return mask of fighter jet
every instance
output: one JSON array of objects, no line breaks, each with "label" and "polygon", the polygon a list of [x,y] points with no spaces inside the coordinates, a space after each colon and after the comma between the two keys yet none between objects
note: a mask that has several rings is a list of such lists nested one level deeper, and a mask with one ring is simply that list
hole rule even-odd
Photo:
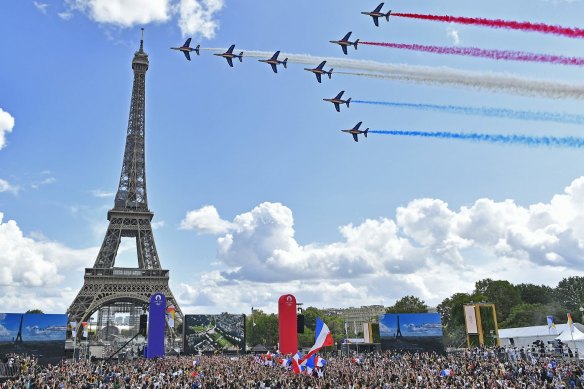
[{"label": "fighter jet", "polygon": [[341,99],[341,98],[345,91],[341,91],[337,96],[331,99],[322,99],[325,101],[333,103],[337,112],[340,112],[340,104],[346,104],[348,108],[351,101],[351,98],[350,98],[346,100]]},{"label": "fighter jet", "polygon": [[242,61],[243,52],[242,51],[239,55],[233,54],[233,52],[235,45],[231,45],[228,50],[224,53],[220,54],[216,54],[216,52],[214,55],[222,57],[226,59],[230,67],[233,67],[233,58],[238,58],[241,63]]},{"label": "fighter jet", "polygon": [[348,32],[341,40],[334,41],[330,41],[330,43],[332,43],[340,45],[342,49],[344,54],[347,55],[347,47],[353,45],[356,51],[357,47],[359,40],[360,39],[356,39],[353,43],[348,40],[352,32]]},{"label": "fighter jet", "polygon": [[282,61],[281,61],[277,59],[280,53],[280,51],[276,51],[273,56],[269,59],[265,60],[258,60],[258,61],[270,64],[275,74],[276,72],[277,74],[277,66],[278,64],[282,64],[285,68],[287,68],[287,64],[288,58],[286,58]]},{"label": "fighter jet", "polygon": [[358,134],[364,134],[364,135],[366,138],[369,130],[369,128],[368,128],[365,130],[359,130],[360,125],[361,127],[362,122],[358,122],[354,128],[340,131],[345,132],[352,134],[355,142],[358,142]]},{"label": "fighter jet", "polygon": [[304,68],[304,70],[312,72],[315,74],[318,82],[321,83],[321,77],[323,74],[327,74],[330,80],[332,77],[332,73],[333,71],[332,67],[328,72],[324,70],[323,69],[323,68],[326,63],[326,61],[322,61],[316,68],[309,69],[311,68]]},{"label": "fighter jet", "polygon": [[383,7],[384,3],[380,3],[373,12],[361,12],[362,14],[367,15],[372,17],[374,22],[375,26],[379,27],[378,18],[383,17],[385,17],[387,21],[389,21],[389,17],[391,13],[391,10],[386,13],[381,12],[381,8]]},{"label": "fighter jet", "polygon": [[200,45],[197,45],[195,49],[190,47],[191,39],[193,38],[188,38],[184,44],[180,47],[171,47],[171,49],[176,50],[183,52],[187,60],[191,61],[190,52],[194,52],[198,55],[200,55],[199,48],[200,50]]}]

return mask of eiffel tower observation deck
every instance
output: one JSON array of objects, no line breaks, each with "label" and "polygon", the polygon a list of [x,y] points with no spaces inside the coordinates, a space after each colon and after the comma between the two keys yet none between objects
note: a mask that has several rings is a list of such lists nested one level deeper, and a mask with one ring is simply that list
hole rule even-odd
[{"label": "eiffel tower observation deck", "polygon": [[[93,267],[85,269],[84,282],[83,286],[67,311],[70,321],[80,323],[89,320],[92,314],[102,309],[118,304],[133,304],[137,307],[144,307],[148,304],[150,295],[156,292],[165,294],[169,306],[174,304],[177,321],[182,321],[183,315],[169,288],[169,271],[162,269],[154,240],[151,222],[154,214],[148,208],[146,184],[145,153],[145,78],[149,65],[148,55],[144,51],[144,41],[142,36],[139,49],[134,55],[132,62],[134,77],[125,148],[119,184],[113,207],[108,213],[109,226]],[[123,268],[114,266],[122,238],[135,238],[138,263],[138,268]]]}]

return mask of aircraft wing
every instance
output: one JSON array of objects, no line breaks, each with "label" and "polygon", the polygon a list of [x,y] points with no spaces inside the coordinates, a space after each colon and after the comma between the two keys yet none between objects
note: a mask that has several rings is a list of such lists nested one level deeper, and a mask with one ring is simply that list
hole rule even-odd
[{"label": "aircraft wing", "polygon": [[340,112],[340,107],[338,103],[334,103],[335,108],[337,112]]},{"label": "aircraft wing", "polygon": [[353,133],[354,134],[352,134],[355,141],[356,142],[358,142],[358,135]]},{"label": "aircraft wing", "polygon": [[271,65],[272,69],[274,72],[275,73],[277,73],[277,67],[276,65],[272,63]]},{"label": "aircraft wing", "polygon": [[186,59],[190,61],[191,60],[190,55],[190,53],[186,51],[183,51],[184,55],[185,55]]},{"label": "aircraft wing", "polygon": [[276,51],[272,57],[271,59],[274,60],[276,60],[278,57],[280,53],[280,51]]},{"label": "aircraft wing", "polygon": [[321,74],[319,73],[315,73],[316,77],[318,82],[321,83]]},{"label": "aircraft wing", "polygon": [[231,53],[233,52],[235,45],[231,45],[227,51],[226,53],[232,54]]},{"label": "aircraft wing", "polygon": [[188,38],[183,46],[185,47],[189,47],[191,42],[191,39],[193,38]]},{"label": "aircraft wing", "polygon": [[341,45],[344,54],[346,55],[348,54],[347,51],[347,46],[342,45],[342,47]]},{"label": "aircraft wing", "polygon": [[334,98],[336,99],[340,99],[344,93],[344,91],[342,91]]},{"label": "aircraft wing", "polygon": [[232,58],[228,57],[226,57],[226,59],[230,67],[233,67],[233,63]]},{"label": "aircraft wing", "polygon": [[363,122],[360,122],[352,129],[357,130],[358,130],[360,126],[362,123]]},{"label": "aircraft wing", "polygon": [[322,70],[324,66],[326,63],[326,61],[322,61],[317,67],[316,69]]},{"label": "aircraft wing", "polygon": [[378,18],[377,16],[373,16],[372,15],[375,26],[379,27],[379,23]]},{"label": "aircraft wing", "polygon": [[373,12],[380,12],[384,4],[383,2],[379,4]]},{"label": "aircraft wing", "polygon": [[347,41],[352,33],[353,32],[348,32],[344,37],[342,40],[343,41]]}]

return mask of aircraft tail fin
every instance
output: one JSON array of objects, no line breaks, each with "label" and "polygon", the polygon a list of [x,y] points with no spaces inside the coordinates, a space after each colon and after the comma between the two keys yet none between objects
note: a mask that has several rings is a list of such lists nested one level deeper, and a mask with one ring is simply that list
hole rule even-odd
[{"label": "aircraft tail fin", "polygon": [[282,63],[285,69],[287,68],[287,64],[288,58],[285,58],[283,62]]},{"label": "aircraft tail fin", "polygon": [[240,62],[242,62],[243,55],[243,51],[242,53],[241,51],[238,57]]},{"label": "aircraft tail fin", "polygon": [[385,16],[386,20],[389,21],[389,18],[392,11],[390,9]]},{"label": "aircraft tail fin", "polygon": [[194,50],[197,55],[200,55],[200,45],[197,45],[195,49]]},{"label": "aircraft tail fin", "polygon": [[327,74],[328,74],[328,78],[331,79],[332,79],[332,75],[333,69],[332,67]]},{"label": "aircraft tail fin", "polygon": [[350,98],[346,101],[346,105],[349,109],[349,105],[351,101],[351,98]]},{"label": "aircraft tail fin", "polygon": [[359,44],[359,39],[356,39],[353,45],[354,45],[355,50],[357,50],[358,42]]},{"label": "aircraft tail fin", "polygon": [[364,132],[364,135],[367,139],[369,129],[368,127]]}]

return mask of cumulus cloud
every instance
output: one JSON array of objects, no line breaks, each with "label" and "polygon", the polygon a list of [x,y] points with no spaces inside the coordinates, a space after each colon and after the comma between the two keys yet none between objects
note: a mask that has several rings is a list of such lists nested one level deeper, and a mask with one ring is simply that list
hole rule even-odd
[{"label": "cumulus cloud", "polygon": [[208,39],[213,38],[219,25],[214,15],[224,7],[224,0],[181,0],[178,6],[179,14],[179,19],[178,24],[183,35],[194,34],[199,34]]},{"label": "cumulus cloud", "polygon": [[[435,304],[457,291],[471,291],[475,281],[488,277],[508,280],[515,283],[524,282],[554,284],[567,275],[584,274],[584,186],[584,176],[575,180],[560,194],[555,195],[549,202],[522,206],[511,200],[499,201],[484,198],[476,200],[474,204],[454,209],[440,199],[416,199],[396,210],[395,220],[383,217],[376,220],[368,219],[356,225],[350,224],[339,227],[340,239],[330,244],[301,243],[296,240],[292,210],[279,203],[262,203],[250,211],[236,216],[231,222],[220,219],[215,207],[209,206],[188,213],[183,223],[195,231],[218,234],[216,260],[224,267],[201,278],[201,286],[206,285],[204,295],[183,285],[185,299],[194,305],[204,306],[210,302],[232,304],[262,300],[267,303],[278,293],[300,292],[307,299],[314,299],[321,307],[326,306],[322,292],[311,294],[307,290],[320,291],[327,288],[341,301],[383,302],[387,305],[406,294],[413,294]],[[269,289],[268,297],[263,295]]]},{"label": "cumulus cloud", "polygon": [[9,182],[3,179],[0,179],[0,193],[5,192],[11,193],[13,194],[17,194],[19,190],[19,187],[15,185],[10,184]]},{"label": "cumulus cloud", "polygon": [[70,10],[76,10],[87,14],[90,18],[99,23],[110,24],[123,27],[131,27],[137,25],[142,25],[154,22],[167,22],[171,16],[171,5],[169,0],[150,0],[146,1],[140,0],[66,0]]},{"label": "cumulus cloud", "polygon": [[456,29],[454,24],[452,22],[447,28],[447,36],[452,39],[454,45],[458,45],[460,42],[459,31]]},{"label": "cumulus cloud", "polygon": [[15,122],[14,118],[7,112],[0,108],[0,150],[5,147],[6,143],[5,138],[5,134],[10,133],[13,129]]},{"label": "cumulus cloud", "polygon": [[113,197],[115,194],[115,192],[104,191],[99,189],[94,189],[96,190],[91,190],[91,194],[95,197],[100,198],[113,198]]},{"label": "cumulus cloud", "polygon": [[78,270],[90,264],[96,253],[96,248],[78,250],[69,248],[59,243],[45,240],[37,237],[25,237],[22,231],[14,220],[3,221],[4,214],[0,212],[0,285],[15,285],[23,287],[39,287],[56,285],[62,281],[64,271]]},{"label": "cumulus cloud", "polygon": [[180,228],[189,230],[197,230],[198,232],[216,234],[224,233],[230,230],[233,226],[232,224],[220,218],[218,212],[214,206],[205,206],[197,210],[189,211],[183,220],[181,221]]},{"label": "cumulus cloud", "polygon": [[224,0],[151,0],[147,1],[139,0],[66,0],[67,8],[66,12],[59,13],[59,17],[68,21],[72,16],[72,11],[78,11],[87,15],[93,20],[99,23],[124,27],[129,27],[151,23],[164,23],[175,19],[183,35],[198,35],[209,39],[214,37],[219,25],[216,14],[224,7]]}]

